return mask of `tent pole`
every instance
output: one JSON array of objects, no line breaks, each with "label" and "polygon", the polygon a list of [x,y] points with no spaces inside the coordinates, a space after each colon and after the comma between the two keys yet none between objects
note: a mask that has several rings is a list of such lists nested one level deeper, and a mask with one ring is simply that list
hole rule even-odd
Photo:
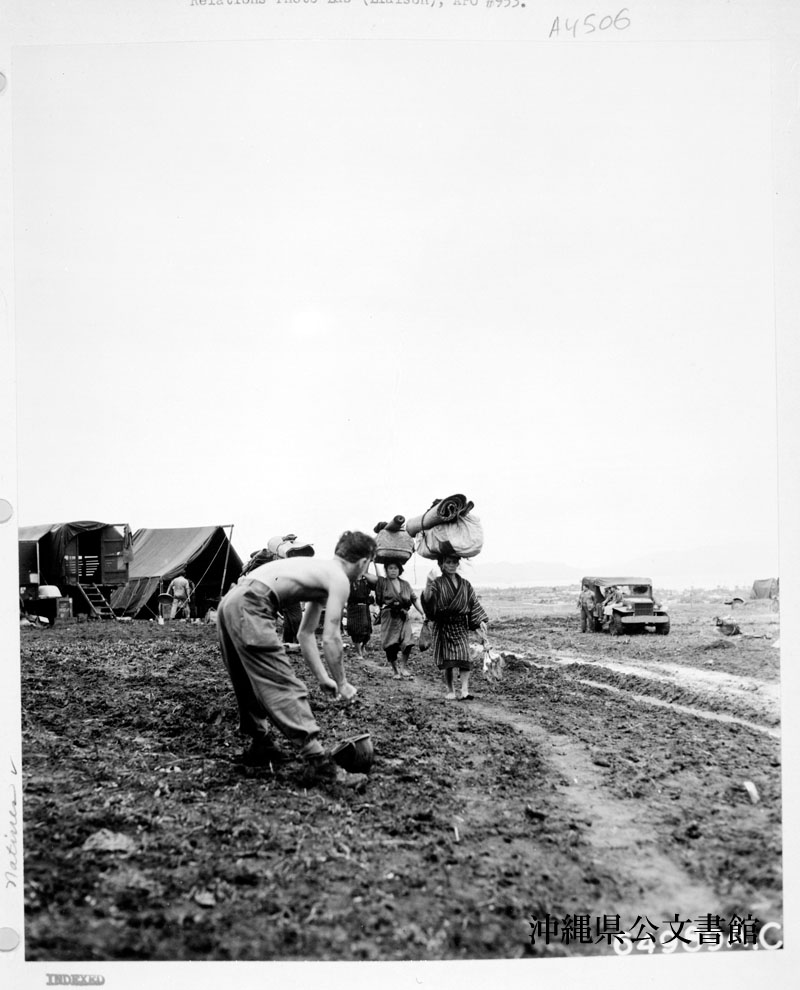
[{"label": "tent pole", "polygon": [[228,538],[229,542],[226,548],[226,553],[222,578],[220,592],[220,598],[224,597],[224,590],[228,564],[230,549],[232,542],[232,536],[233,526],[231,523],[230,528],[230,532]]}]

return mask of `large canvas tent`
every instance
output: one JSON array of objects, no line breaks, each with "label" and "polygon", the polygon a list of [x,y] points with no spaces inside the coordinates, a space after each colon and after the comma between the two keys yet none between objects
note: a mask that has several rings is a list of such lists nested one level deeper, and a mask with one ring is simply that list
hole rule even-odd
[{"label": "large canvas tent", "polygon": [[138,618],[155,618],[158,614],[158,595],[166,590],[171,580],[182,572],[195,586],[194,604],[198,615],[202,616],[240,576],[243,562],[232,546],[227,530],[233,527],[207,526],[163,529],[139,529],[134,533],[132,542],[133,560],[130,566],[128,583],[113,594],[111,604],[116,614]]},{"label": "large canvas tent", "polygon": [[779,596],[779,578],[768,578],[764,579],[758,579],[753,582],[753,597],[757,599],[773,599]]}]

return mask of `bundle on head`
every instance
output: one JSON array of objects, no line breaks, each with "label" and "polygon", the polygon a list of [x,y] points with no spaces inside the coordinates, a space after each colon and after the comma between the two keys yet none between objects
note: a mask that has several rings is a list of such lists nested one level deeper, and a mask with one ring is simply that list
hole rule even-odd
[{"label": "bundle on head", "polygon": [[315,552],[313,548],[310,544],[298,544],[296,536],[291,540],[284,537],[273,537],[268,540],[268,549],[277,558],[283,558],[301,556],[314,556]]},{"label": "bundle on head", "polygon": [[391,531],[388,526],[376,534],[376,554],[375,559],[377,563],[387,564],[393,562],[404,563],[408,561],[414,552],[414,541],[410,535],[403,530]]},{"label": "bundle on head", "polygon": [[260,550],[255,551],[251,554],[249,559],[243,568],[242,575],[245,575],[257,567],[269,562],[275,559],[275,555],[267,547]]},{"label": "bundle on head", "polygon": [[483,545],[483,527],[478,517],[472,514],[467,514],[457,518],[453,521],[420,531],[415,538],[415,551],[423,557],[430,559],[436,559],[446,553],[463,558],[473,557],[480,553]]},{"label": "bundle on head", "polygon": [[422,514],[407,521],[406,526],[407,531],[413,536],[423,530],[431,529],[436,526],[452,522],[469,514],[474,507],[474,503],[470,501],[462,494],[455,494],[443,499],[435,499],[430,507]]}]

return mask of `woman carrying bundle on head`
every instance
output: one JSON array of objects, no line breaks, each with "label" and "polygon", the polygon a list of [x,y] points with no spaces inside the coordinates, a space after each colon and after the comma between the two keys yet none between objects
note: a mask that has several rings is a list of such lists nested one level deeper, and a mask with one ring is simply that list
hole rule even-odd
[{"label": "woman carrying bundle on head", "polygon": [[413,674],[408,668],[408,662],[414,643],[411,619],[408,614],[413,606],[424,619],[416,594],[409,583],[401,578],[403,567],[399,561],[385,561],[385,577],[375,577],[367,575],[368,580],[375,583],[375,600],[380,609],[381,645],[385,652],[393,673],[393,679],[412,678]]},{"label": "woman carrying bundle on head", "polygon": [[461,557],[447,550],[437,561],[442,572],[438,577],[429,577],[421,598],[424,612],[432,627],[432,652],[438,668],[443,671],[446,688],[446,699],[455,700],[455,671],[460,670],[461,700],[467,700],[473,697],[469,692],[469,677],[471,666],[471,659],[469,647],[469,631],[477,631],[483,644],[487,645],[487,629],[488,617],[470,582],[457,573]]}]

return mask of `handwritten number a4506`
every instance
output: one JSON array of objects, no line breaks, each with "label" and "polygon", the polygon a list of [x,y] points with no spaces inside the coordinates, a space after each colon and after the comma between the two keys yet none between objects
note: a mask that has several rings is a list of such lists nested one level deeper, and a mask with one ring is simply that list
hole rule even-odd
[{"label": "handwritten number a4506", "polygon": [[605,15],[598,20],[598,15],[594,13],[588,14],[582,19],[577,19],[573,21],[568,18],[563,18],[563,25],[560,17],[554,18],[548,38],[558,37],[563,33],[574,38],[579,34],[589,35],[598,31],[602,32],[612,29],[619,31],[627,29],[631,23],[628,8],[622,8],[615,16]]}]

